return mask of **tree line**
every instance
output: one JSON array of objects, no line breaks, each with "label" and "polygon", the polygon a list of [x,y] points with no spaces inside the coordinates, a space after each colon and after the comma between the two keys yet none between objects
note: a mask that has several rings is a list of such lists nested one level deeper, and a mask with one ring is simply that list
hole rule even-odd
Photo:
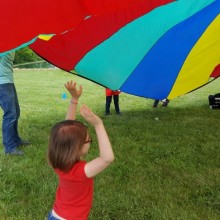
[{"label": "tree line", "polygon": [[35,53],[28,47],[26,47],[21,49],[20,49],[16,51],[15,56],[14,64],[20,64],[24,63],[31,62],[41,61],[43,59],[40,57]]}]

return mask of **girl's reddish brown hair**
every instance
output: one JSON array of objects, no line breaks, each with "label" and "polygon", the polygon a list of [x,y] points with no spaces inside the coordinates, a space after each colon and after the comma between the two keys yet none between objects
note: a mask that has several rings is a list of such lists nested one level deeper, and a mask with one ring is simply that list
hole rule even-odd
[{"label": "girl's reddish brown hair", "polygon": [[49,163],[54,169],[58,169],[62,171],[67,172],[73,167],[75,163],[79,161],[82,154],[82,148],[85,142],[87,135],[87,130],[88,130],[86,125],[78,121],[74,120],[66,120],[58,123],[53,126],[51,130],[51,136],[50,134],[48,153],[48,159]]}]

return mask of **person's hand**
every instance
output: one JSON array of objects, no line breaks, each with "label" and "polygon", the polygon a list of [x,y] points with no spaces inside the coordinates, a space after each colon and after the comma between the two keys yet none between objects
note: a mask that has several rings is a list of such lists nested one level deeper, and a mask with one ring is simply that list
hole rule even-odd
[{"label": "person's hand", "polygon": [[95,127],[99,125],[102,125],[102,120],[95,114],[85,105],[83,105],[80,110],[80,113],[83,118],[89,123]]},{"label": "person's hand", "polygon": [[79,100],[77,99],[81,96],[82,92],[82,87],[80,84],[79,89],[76,88],[76,84],[78,83],[71,81],[73,80],[69,81],[65,84],[66,89],[69,91],[69,92],[74,100]]}]

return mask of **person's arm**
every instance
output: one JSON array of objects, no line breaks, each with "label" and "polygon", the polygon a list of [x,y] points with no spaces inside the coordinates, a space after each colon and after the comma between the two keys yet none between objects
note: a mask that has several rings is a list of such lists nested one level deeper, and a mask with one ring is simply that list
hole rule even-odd
[{"label": "person's arm", "polygon": [[85,170],[86,176],[90,178],[95,176],[101,172],[105,169],[112,163],[114,159],[114,155],[109,138],[107,134],[103,123],[101,119],[91,111],[88,107],[84,105],[80,110],[80,113],[84,119],[92,125],[94,126],[97,136],[99,148],[99,157],[96,158],[85,165]]},{"label": "person's arm", "polygon": [[74,82],[70,81],[65,84],[66,89],[68,90],[71,95],[71,99],[68,107],[67,113],[65,119],[68,120],[75,120],[76,118],[76,113],[79,97],[81,96],[82,92],[82,86],[80,85],[78,90],[76,87],[76,82]]}]

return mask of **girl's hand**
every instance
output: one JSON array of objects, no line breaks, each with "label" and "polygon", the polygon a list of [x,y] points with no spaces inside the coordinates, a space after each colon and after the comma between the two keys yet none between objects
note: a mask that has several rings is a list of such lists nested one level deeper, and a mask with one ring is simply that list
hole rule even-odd
[{"label": "girl's hand", "polygon": [[79,100],[77,99],[81,96],[82,92],[82,86],[80,85],[78,90],[76,87],[76,82],[73,82],[72,80],[68,82],[65,84],[66,89],[69,91],[69,92],[74,100]]},{"label": "girl's hand", "polygon": [[95,114],[85,105],[83,105],[80,110],[80,113],[83,118],[89,123],[95,127],[99,125],[102,125],[102,120]]}]

